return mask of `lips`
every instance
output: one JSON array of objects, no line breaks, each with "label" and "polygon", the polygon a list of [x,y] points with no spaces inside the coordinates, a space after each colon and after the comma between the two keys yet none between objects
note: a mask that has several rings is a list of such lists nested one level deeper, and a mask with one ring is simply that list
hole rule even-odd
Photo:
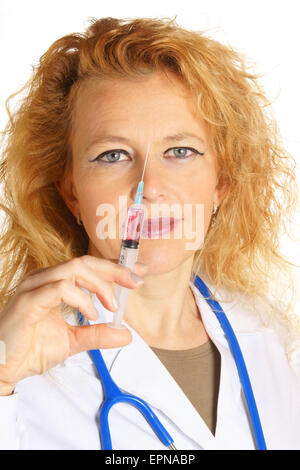
[{"label": "lips", "polygon": [[143,224],[143,228],[141,233],[142,237],[147,238],[156,238],[162,235],[167,233],[171,233],[176,225],[180,222],[180,219],[176,219],[167,217],[162,217],[158,218],[146,219]]}]

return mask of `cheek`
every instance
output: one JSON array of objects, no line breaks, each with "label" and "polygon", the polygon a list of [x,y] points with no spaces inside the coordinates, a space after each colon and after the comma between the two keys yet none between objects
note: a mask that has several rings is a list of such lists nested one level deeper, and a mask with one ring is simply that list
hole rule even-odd
[{"label": "cheek", "polygon": [[[210,223],[212,212],[212,207],[216,182],[214,175],[207,172],[200,174],[198,178],[191,178],[188,185],[186,187],[184,202],[186,205],[184,209],[185,219],[191,221],[192,226],[195,231],[199,231],[199,225],[203,225],[204,235],[205,236]],[[189,209],[189,204],[193,208]]]},{"label": "cheek", "polygon": [[114,202],[109,199],[109,195],[108,188],[104,184],[99,184],[99,180],[86,176],[82,176],[78,178],[76,187],[77,191],[77,196],[80,209],[81,217],[85,224],[88,229],[90,230],[94,228],[96,223],[96,215],[98,206],[102,203],[110,203]]},{"label": "cheek", "polygon": [[78,199],[80,207],[90,213],[92,208],[96,214],[96,209],[99,204],[110,204],[114,205],[116,198],[116,192],[112,189],[112,185],[108,182],[101,178],[101,180],[97,177],[88,173],[83,175],[81,172],[81,175],[77,175],[77,184],[76,184]]},{"label": "cheek", "polygon": [[193,179],[188,182],[185,193],[185,199],[187,203],[194,204],[202,204],[206,207],[211,206],[213,198],[216,183],[214,178],[208,176],[206,177],[200,177],[197,179]]},{"label": "cheek", "polygon": [[97,207],[103,200],[103,198],[106,193],[100,185],[93,184],[90,182],[84,186],[83,181],[81,184],[80,193],[78,194],[78,198],[80,207],[83,217],[85,216],[86,219],[91,220],[91,218],[96,216]]},{"label": "cheek", "polygon": [[81,178],[77,185],[77,192],[80,209],[81,217],[90,240],[97,245],[114,245],[119,243],[119,238],[122,230],[123,212],[126,217],[126,202],[124,198],[119,198],[119,190],[109,182],[99,183],[99,178],[87,177]]}]

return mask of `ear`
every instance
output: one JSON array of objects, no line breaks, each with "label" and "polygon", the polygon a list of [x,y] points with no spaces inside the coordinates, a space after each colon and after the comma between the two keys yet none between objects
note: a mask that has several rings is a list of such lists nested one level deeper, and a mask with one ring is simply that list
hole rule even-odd
[{"label": "ear", "polygon": [[60,180],[55,182],[55,185],[65,203],[75,217],[77,217],[77,216],[79,212],[79,205],[77,197],[77,194],[75,186],[73,182],[73,178],[72,174],[70,174]]}]

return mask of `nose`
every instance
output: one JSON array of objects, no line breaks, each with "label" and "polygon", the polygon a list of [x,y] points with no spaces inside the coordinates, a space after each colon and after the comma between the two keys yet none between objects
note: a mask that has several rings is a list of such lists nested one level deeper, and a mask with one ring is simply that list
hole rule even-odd
[{"label": "nose", "polygon": [[[150,152],[148,156],[147,163],[144,172],[143,180],[144,184],[143,197],[143,204],[152,203],[161,203],[167,198],[168,194],[168,183],[167,176],[158,158],[157,158]],[[133,200],[137,189],[137,185],[133,188],[133,192],[131,196]]]}]

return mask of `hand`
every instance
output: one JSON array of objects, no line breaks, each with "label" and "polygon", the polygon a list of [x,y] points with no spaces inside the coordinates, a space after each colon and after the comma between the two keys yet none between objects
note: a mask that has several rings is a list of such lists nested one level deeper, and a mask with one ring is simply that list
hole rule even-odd
[{"label": "hand", "polygon": [[[97,316],[91,297],[79,287],[86,288],[90,293],[95,293],[105,308],[114,311],[118,309],[113,303],[114,283],[130,288],[140,287],[132,278],[130,269],[108,260],[99,259],[88,254],[54,266],[30,272],[17,288],[14,295],[5,307],[0,319],[0,340],[5,342],[6,352],[5,364],[0,364],[0,394],[6,395],[12,393],[16,383],[26,377],[37,374],[41,374],[75,354],[90,349],[121,347],[131,342],[131,334],[128,329],[120,330],[114,329],[103,324],[84,326],[72,326],[64,321],[61,309],[62,302],[79,310],[89,320],[96,320]],[[137,264],[133,272],[141,276],[145,274],[147,267]]]}]

